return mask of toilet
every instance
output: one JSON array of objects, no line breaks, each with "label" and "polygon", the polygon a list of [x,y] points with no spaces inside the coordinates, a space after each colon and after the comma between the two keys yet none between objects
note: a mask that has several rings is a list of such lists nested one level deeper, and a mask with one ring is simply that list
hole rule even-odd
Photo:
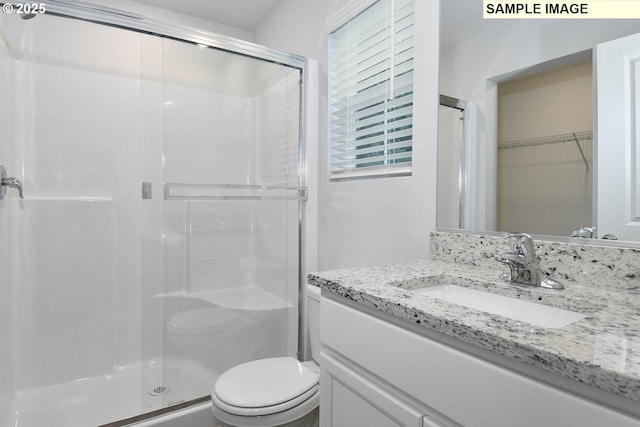
[{"label": "toilet", "polygon": [[320,369],[318,365],[320,341],[319,334],[320,289],[314,286],[306,285],[306,292],[308,328],[313,361],[301,362],[292,357],[279,357],[256,360],[236,366],[223,373],[216,382],[212,392],[213,412],[222,427],[314,427],[318,426],[319,384]]}]

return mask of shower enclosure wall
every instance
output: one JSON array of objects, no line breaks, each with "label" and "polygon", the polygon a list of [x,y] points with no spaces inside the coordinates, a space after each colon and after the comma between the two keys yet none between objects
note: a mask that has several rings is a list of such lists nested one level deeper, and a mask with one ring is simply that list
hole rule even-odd
[{"label": "shower enclosure wall", "polygon": [[301,201],[305,196],[301,175],[300,120],[302,60],[298,66],[257,57],[206,46],[207,36],[198,44],[60,16],[40,15],[25,21],[15,14],[0,14],[0,163],[25,186],[23,201],[12,188],[0,205],[0,426],[98,426],[209,395],[216,376],[233,365],[256,358],[296,354],[298,342],[298,294],[300,279],[300,247]]}]

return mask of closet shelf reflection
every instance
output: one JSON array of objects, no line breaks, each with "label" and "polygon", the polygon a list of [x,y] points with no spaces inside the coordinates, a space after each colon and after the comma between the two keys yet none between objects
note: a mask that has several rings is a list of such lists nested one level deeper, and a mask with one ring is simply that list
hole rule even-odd
[{"label": "closet shelf reflection", "polygon": [[571,142],[580,141],[588,141],[593,139],[593,131],[583,131],[580,132],[561,134],[539,137],[517,140],[502,142],[498,142],[498,149],[506,149],[550,144]]},{"label": "closet shelf reflection", "polygon": [[579,141],[592,141],[593,137],[593,131],[583,131],[581,132],[577,132],[540,137],[510,141],[498,143],[498,149],[504,149],[536,146],[561,143],[575,142],[581,156],[585,164],[587,172],[589,171],[589,166],[588,161],[581,146]]},{"label": "closet shelf reflection", "polygon": [[287,186],[253,185],[231,184],[212,184],[190,183],[164,183],[164,196],[165,200],[300,200],[304,201],[307,200],[307,187]]}]

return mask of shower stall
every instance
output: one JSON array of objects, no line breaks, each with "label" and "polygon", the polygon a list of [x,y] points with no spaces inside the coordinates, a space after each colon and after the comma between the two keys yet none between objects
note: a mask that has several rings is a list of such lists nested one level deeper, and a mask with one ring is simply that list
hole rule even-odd
[{"label": "shower stall", "polygon": [[27,20],[14,13],[0,14],[0,163],[23,188],[23,200],[15,189],[8,187],[0,209],[0,426],[50,426],[79,427],[104,425],[206,399],[217,376],[229,367],[256,358],[297,354],[301,257],[302,204],[306,197],[301,131],[303,58],[266,49],[252,44],[171,25],[121,11],[49,1],[46,13]]}]

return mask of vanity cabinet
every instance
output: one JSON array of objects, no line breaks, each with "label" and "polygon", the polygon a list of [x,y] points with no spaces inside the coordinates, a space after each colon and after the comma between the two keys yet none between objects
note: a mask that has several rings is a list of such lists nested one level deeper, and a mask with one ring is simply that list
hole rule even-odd
[{"label": "vanity cabinet", "polygon": [[327,297],[324,292],[321,301],[321,427],[410,426],[440,427],[447,426],[535,427],[542,426],[577,426],[586,427],[617,426],[640,426],[640,419],[579,396],[458,349],[418,332],[406,321],[387,318],[339,297]]},{"label": "vanity cabinet", "polygon": [[325,391],[321,407],[324,414],[323,418],[325,426],[378,426],[401,427],[423,427],[423,415],[420,410],[403,401],[391,391],[377,385],[364,376],[359,374],[351,367],[326,354],[322,357],[321,364],[322,387]]}]

